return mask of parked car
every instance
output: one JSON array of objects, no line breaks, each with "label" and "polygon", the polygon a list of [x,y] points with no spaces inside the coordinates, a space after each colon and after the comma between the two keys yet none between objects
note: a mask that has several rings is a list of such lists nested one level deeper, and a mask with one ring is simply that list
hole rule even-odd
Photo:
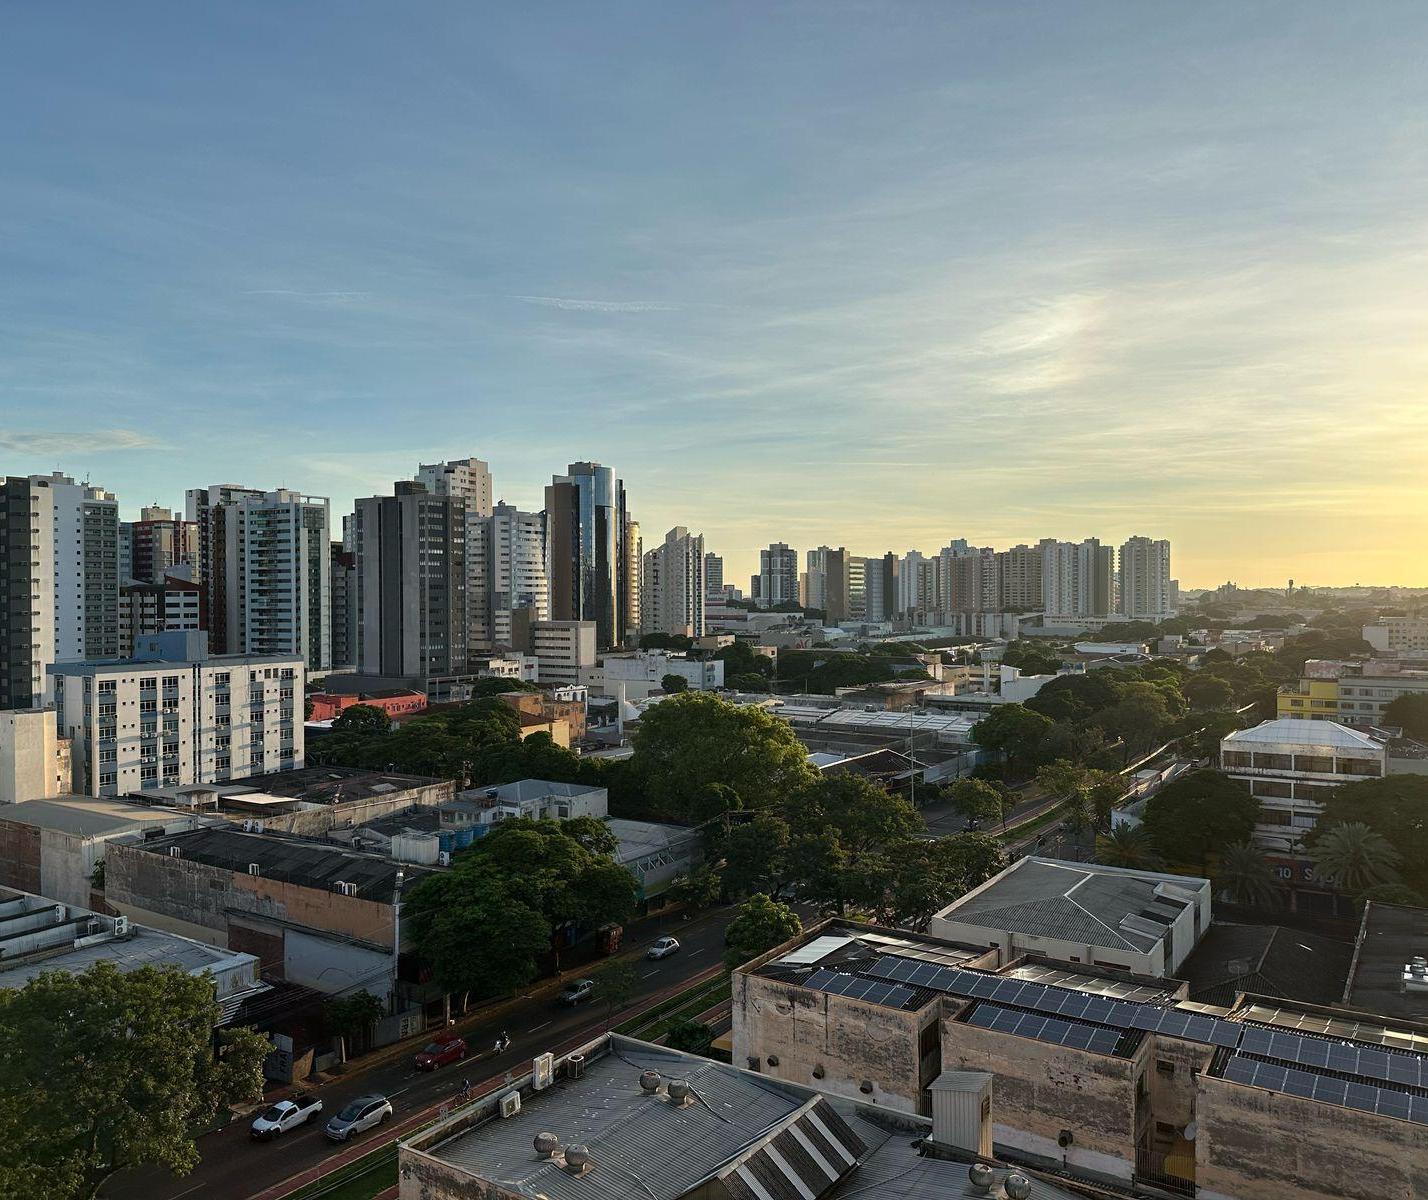
[{"label": "parked car", "polygon": [[256,1140],[270,1140],[282,1134],[306,1124],[323,1111],[323,1103],[318,1097],[308,1094],[300,1094],[291,1098],[278,1101],[268,1108],[253,1121],[250,1127],[250,1137]]},{"label": "parked car", "polygon": [[452,1034],[440,1035],[414,1056],[414,1067],[420,1071],[433,1071],[443,1066],[458,1062],[466,1058],[469,1052],[468,1044],[462,1037]]},{"label": "parked car", "polygon": [[558,1000],[561,1004],[573,1006],[584,1002],[590,999],[595,989],[595,982],[590,979],[580,979],[568,983],[558,995]]},{"label": "parked car", "polygon": [[359,1096],[351,1101],[326,1124],[325,1133],[330,1140],[343,1143],[354,1134],[364,1132],[386,1122],[393,1114],[391,1103],[384,1096],[376,1095]]},{"label": "parked car", "polygon": [[647,950],[646,957],[651,960],[657,960],[662,959],[680,950],[680,942],[673,936],[664,936],[653,942]]}]

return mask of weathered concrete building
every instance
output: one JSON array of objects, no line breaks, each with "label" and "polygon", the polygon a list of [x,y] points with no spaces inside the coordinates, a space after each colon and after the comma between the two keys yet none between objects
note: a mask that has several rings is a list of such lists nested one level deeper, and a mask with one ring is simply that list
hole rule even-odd
[{"label": "weathered concrete building", "polygon": [[380,998],[388,996],[395,982],[396,902],[402,889],[426,875],[426,869],[324,843],[224,827],[192,831],[137,844],[111,843],[106,853],[106,898],[114,908],[136,920],[209,943],[256,954],[265,972],[321,991],[340,992],[362,988]]},{"label": "weathered concrete building", "polygon": [[841,1096],[862,1096],[911,1114],[934,1110],[932,1084],[946,1073],[990,1073],[996,1098],[992,1135],[999,1155],[1072,1171],[1087,1179],[1166,1188],[1221,1200],[1403,1200],[1428,1195],[1428,1022],[1242,995],[1223,1007],[1189,1002],[1184,983],[1095,966],[1018,957],[994,969],[995,951],[867,926],[827,923],[736,971],[733,986],[733,1048],[737,1065]]}]

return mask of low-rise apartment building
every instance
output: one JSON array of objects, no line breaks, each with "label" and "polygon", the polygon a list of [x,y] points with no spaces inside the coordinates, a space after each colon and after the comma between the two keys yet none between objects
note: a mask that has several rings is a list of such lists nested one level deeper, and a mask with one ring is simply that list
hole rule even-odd
[{"label": "low-rise apartment building", "polygon": [[1312,660],[1305,664],[1304,675],[1297,684],[1281,687],[1277,697],[1277,716],[1332,721],[1358,727],[1379,727],[1387,722],[1386,709],[1395,699],[1405,695],[1428,695],[1428,669],[1406,668],[1391,660],[1346,663]]},{"label": "low-rise apartment building", "polygon": [[73,790],[96,796],[120,796],[149,787],[212,782],[301,766],[304,758],[303,699],[304,661],[299,655],[209,657],[202,631],[182,631],[138,639],[132,659],[58,663],[48,668],[60,733],[72,743]]},{"label": "low-rise apartment building", "polygon": [[1419,616],[1381,617],[1362,628],[1362,636],[1373,648],[1376,653],[1394,657],[1417,658],[1428,658],[1428,617]]},{"label": "low-rise apartment building", "polygon": [[690,691],[719,690],[724,686],[724,661],[717,659],[707,660],[678,653],[661,651],[640,651],[632,654],[604,655],[599,666],[584,672],[583,679],[596,693],[608,696],[621,696],[632,701],[645,699],[662,690],[664,677],[672,675],[684,680]]}]

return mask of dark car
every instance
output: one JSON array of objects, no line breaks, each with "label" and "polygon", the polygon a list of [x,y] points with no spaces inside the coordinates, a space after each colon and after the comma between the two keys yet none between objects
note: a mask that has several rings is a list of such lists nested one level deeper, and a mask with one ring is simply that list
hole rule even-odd
[{"label": "dark car", "polygon": [[446,1035],[436,1038],[414,1056],[414,1066],[419,1071],[432,1071],[444,1066],[461,1061],[467,1057],[469,1050],[467,1043],[462,1037],[455,1035]]}]

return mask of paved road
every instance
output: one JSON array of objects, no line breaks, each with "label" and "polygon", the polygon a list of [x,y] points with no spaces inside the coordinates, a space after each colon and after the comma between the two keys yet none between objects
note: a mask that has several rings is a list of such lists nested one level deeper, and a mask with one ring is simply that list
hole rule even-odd
[{"label": "paved road", "polygon": [[[929,835],[933,837],[940,837],[965,832],[967,819],[948,801],[940,801],[926,806],[919,810]],[[1028,785],[1022,785],[1018,790],[1017,802],[1007,815],[1007,824],[1033,816],[1056,802],[1055,797],[1047,797],[1036,788]],[[993,835],[1001,833],[1001,822],[988,822],[983,825],[983,831]]]},{"label": "paved road", "polygon": [[[348,1147],[328,1142],[321,1129],[327,1117],[356,1096],[380,1092],[392,1100],[397,1121],[436,1104],[459,1089],[463,1076],[477,1084],[501,1072],[523,1072],[534,1055],[603,1028],[606,1011],[596,1002],[573,1009],[558,1006],[551,995],[537,995],[512,1013],[459,1027],[480,1057],[430,1073],[415,1072],[409,1055],[367,1070],[348,1074],[318,1089],[325,1110],[315,1123],[269,1143],[253,1143],[248,1136],[247,1119],[199,1139],[202,1161],[192,1174],[180,1178],[157,1168],[122,1175],[106,1185],[101,1194],[109,1200],[244,1200]],[[658,962],[638,959],[641,998],[672,988],[718,964],[730,909],[687,924],[674,917],[664,930],[649,930],[649,941],[664,931],[677,935],[683,944],[680,953]],[[498,1057],[489,1050],[503,1027],[511,1034],[511,1049]],[[375,1145],[382,1139],[375,1131],[358,1137]]]}]

